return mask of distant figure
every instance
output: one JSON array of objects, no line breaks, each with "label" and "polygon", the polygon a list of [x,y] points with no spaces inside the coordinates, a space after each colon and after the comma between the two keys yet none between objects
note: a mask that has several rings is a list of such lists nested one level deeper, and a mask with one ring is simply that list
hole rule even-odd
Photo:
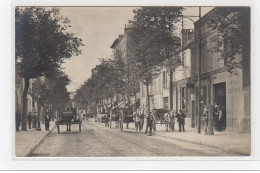
[{"label": "distant figure", "polygon": [[32,115],[30,111],[28,115],[28,117],[27,115],[29,129],[31,129],[31,127]]},{"label": "distant figure", "polygon": [[21,115],[19,109],[17,109],[15,118],[16,122],[16,131],[19,131],[19,128],[21,120]]},{"label": "distant figure", "polygon": [[217,131],[222,131],[222,117],[223,113],[222,108],[221,106],[218,110],[218,118],[217,127]]},{"label": "distant figure", "polygon": [[37,119],[37,115],[35,114],[37,114],[36,110],[32,116],[32,128],[36,129]]},{"label": "distant figure", "polygon": [[208,109],[207,105],[205,105],[203,111],[204,125],[204,134],[207,134],[208,122]]},{"label": "distant figure", "polygon": [[214,124],[213,123],[215,130],[217,130],[218,122],[218,106],[219,105],[215,104],[213,112]]},{"label": "distant figure", "polygon": [[179,113],[177,115],[177,120],[179,124],[179,132],[181,132],[181,126],[183,130],[184,133],[185,131],[185,127],[184,129],[186,115],[184,114],[182,110],[179,110]]},{"label": "distant figure", "polygon": [[45,117],[45,130],[48,131],[49,131],[49,128],[50,118],[48,114],[48,112]]}]

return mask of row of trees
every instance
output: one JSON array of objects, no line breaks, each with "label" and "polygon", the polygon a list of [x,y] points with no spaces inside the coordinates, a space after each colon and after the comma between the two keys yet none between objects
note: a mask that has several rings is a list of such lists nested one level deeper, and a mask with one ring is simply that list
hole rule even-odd
[{"label": "row of trees", "polygon": [[[162,68],[167,68],[171,77],[174,71],[180,64],[180,58],[177,56],[173,57],[176,46],[179,46],[176,39],[175,32],[179,18],[183,9],[182,7],[143,7],[133,10],[134,16],[133,20],[130,20],[127,30],[127,51],[122,53],[119,49],[114,50],[111,58],[100,60],[100,64],[93,70],[98,72],[97,73],[93,73],[90,79],[78,90],[75,98],[79,101],[88,100],[87,103],[93,103],[94,99],[96,103],[103,98],[110,98],[118,93],[126,97],[128,101],[130,96],[135,96],[138,91],[139,93],[140,86],[140,82],[146,86],[147,93],[149,94],[149,85],[151,85],[154,79],[159,75]],[[94,82],[93,89],[89,88],[91,82]],[[147,96],[147,108],[149,111],[149,102]],[[173,104],[171,98],[171,110]],[[126,55],[123,57],[123,53]],[[172,88],[172,82],[170,84]],[[88,92],[90,90],[93,92]]]},{"label": "row of trees", "polygon": [[[77,93],[75,98],[82,104],[97,104],[101,98],[109,98],[113,96],[117,93],[132,95],[139,91],[139,84],[140,82],[146,86],[147,95],[149,95],[149,91],[148,87],[152,84],[153,80],[159,75],[162,68],[167,69],[170,79],[169,87],[170,104],[169,108],[173,109],[173,100],[172,96],[173,86],[172,76],[175,70],[182,64],[181,57],[177,56],[175,51],[176,47],[180,46],[176,38],[176,32],[183,9],[182,7],[143,7],[133,10],[134,16],[129,22],[127,30],[127,50],[124,58],[119,50],[115,50],[111,58],[107,59],[101,59],[100,64],[95,67],[94,72],[89,80],[83,84]],[[244,53],[243,58],[242,65],[244,64],[245,71],[250,71],[250,9],[244,8],[229,7],[227,8],[219,8],[217,12],[208,23],[211,28],[217,30],[220,37],[214,51],[220,51],[221,55],[225,62],[226,67],[228,67],[229,71],[237,67],[237,63],[234,57],[238,54]],[[149,97],[147,97],[147,110],[149,110]]]},{"label": "row of trees", "polygon": [[[26,124],[27,118],[27,98],[30,79],[36,79],[45,75],[52,85],[54,95],[53,99],[57,103],[61,101],[64,98],[54,98],[59,96],[58,92],[62,92],[65,98],[67,93],[65,86],[68,84],[68,77],[59,71],[64,60],[70,58],[74,55],[77,55],[81,53],[80,47],[83,46],[82,40],[74,35],[74,34],[67,31],[70,26],[71,28],[69,19],[62,16],[59,8],[26,7],[17,7],[15,10],[15,56],[16,64],[20,67],[19,71],[20,71],[19,75],[24,79],[23,103],[22,124],[22,130],[27,130]],[[35,81],[35,85],[40,89],[42,84],[39,79]],[[59,91],[58,86],[62,86]]]}]

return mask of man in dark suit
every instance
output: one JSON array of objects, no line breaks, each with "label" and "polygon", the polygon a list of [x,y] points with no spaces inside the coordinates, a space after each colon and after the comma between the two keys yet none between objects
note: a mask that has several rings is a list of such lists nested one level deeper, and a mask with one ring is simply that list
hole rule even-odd
[{"label": "man in dark suit", "polygon": [[21,120],[21,115],[19,109],[17,109],[16,114],[15,121],[16,119],[16,131],[19,131],[19,128]]},{"label": "man in dark suit", "polygon": [[181,132],[181,126],[183,130],[184,133],[185,131],[185,127],[184,129],[186,115],[184,114],[182,110],[179,110],[179,113],[177,115],[177,119],[179,126],[179,132]]}]

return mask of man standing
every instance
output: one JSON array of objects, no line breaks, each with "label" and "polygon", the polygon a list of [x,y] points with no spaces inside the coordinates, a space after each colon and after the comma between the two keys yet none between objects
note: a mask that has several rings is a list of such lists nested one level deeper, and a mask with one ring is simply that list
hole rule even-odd
[{"label": "man standing", "polygon": [[145,134],[147,134],[147,131],[149,127],[149,136],[152,136],[152,131],[153,121],[155,120],[154,116],[155,115],[151,112],[150,111],[147,117],[147,122]]},{"label": "man standing", "polygon": [[16,114],[15,121],[16,119],[16,131],[19,131],[19,128],[21,120],[21,115],[19,109],[17,109]]},{"label": "man standing", "polygon": [[179,132],[181,132],[181,126],[183,128],[183,132],[185,132],[185,127],[184,129],[186,115],[184,114],[182,110],[179,110],[179,113],[177,115],[177,120],[179,124]]},{"label": "man standing", "polygon": [[49,131],[49,128],[50,118],[48,114],[48,111],[45,117],[45,130],[48,131]]},{"label": "man standing", "polygon": [[204,125],[204,134],[206,135],[207,134],[208,124],[208,110],[209,112],[208,107],[209,106],[205,105],[203,111]]},{"label": "man standing", "polygon": [[28,115],[28,117],[27,115],[29,129],[31,129],[31,127],[32,115],[30,111]]}]

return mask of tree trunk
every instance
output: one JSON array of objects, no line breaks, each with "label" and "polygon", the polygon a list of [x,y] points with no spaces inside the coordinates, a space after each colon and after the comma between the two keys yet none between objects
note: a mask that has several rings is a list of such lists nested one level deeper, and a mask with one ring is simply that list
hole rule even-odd
[{"label": "tree trunk", "polygon": [[170,70],[170,75],[169,73],[170,78],[169,89],[169,98],[170,96],[169,105],[169,110],[171,111],[173,108],[173,81],[172,83],[173,72],[174,71]]},{"label": "tree trunk", "polygon": [[148,116],[150,110],[150,106],[149,97],[149,86],[150,85],[146,84],[146,94],[147,92],[146,99],[146,104],[147,112],[146,112]]},{"label": "tree trunk", "polygon": [[29,82],[30,78],[24,78],[24,82],[25,84],[23,94],[23,107],[22,122],[22,131],[27,131],[27,97],[29,86]]}]

